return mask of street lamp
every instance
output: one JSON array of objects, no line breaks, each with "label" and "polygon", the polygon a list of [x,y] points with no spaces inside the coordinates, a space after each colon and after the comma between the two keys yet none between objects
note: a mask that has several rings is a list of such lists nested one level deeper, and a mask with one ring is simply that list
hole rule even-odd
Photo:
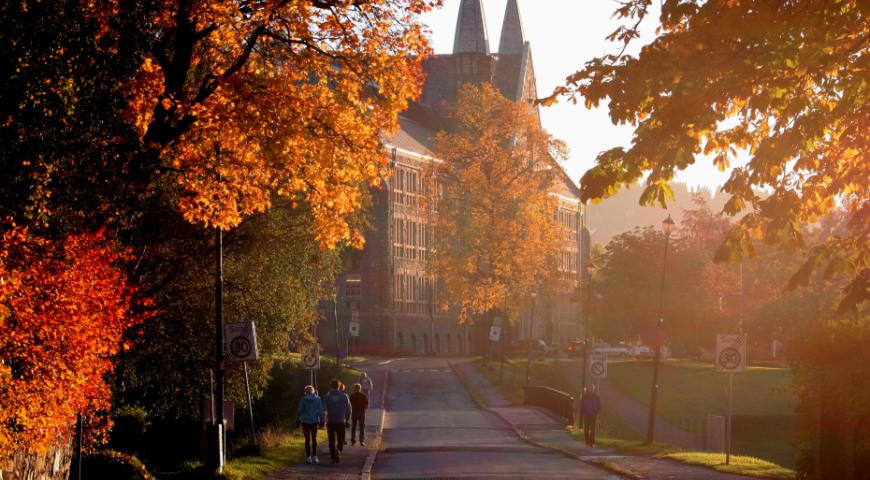
[{"label": "street lamp", "polygon": [[535,289],[531,294],[532,300],[530,315],[529,330],[529,349],[527,361],[526,375],[526,379],[525,383],[528,384],[530,379],[530,367],[532,359],[532,355],[535,347],[534,340],[534,318],[538,286],[536,282]]},{"label": "street lamp", "polygon": [[584,354],[581,386],[584,393],[587,385],[587,373],[590,350],[589,346],[590,342],[589,335],[589,327],[591,318],[590,305],[590,301],[592,286],[592,277],[597,268],[591,261],[585,266],[586,278],[586,294],[584,306],[585,313],[584,332]]},{"label": "street lamp", "polygon": [[664,244],[663,263],[661,279],[658,312],[658,319],[656,325],[656,332],[654,349],[653,368],[653,373],[648,418],[648,429],[645,444],[650,444],[654,442],[655,428],[656,406],[657,399],[659,367],[661,359],[661,346],[663,342],[663,294],[665,283],[665,275],[669,238],[676,224],[669,215],[662,223],[662,227],[664,234]]}]

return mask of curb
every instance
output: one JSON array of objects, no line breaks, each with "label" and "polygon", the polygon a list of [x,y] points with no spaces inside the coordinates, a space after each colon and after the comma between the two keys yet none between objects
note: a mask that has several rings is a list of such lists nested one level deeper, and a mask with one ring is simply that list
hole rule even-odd
[{"label": "curb", "polygon": [[386,370],[381,396],[381,415],[379,427],[376,433],[376,437],[371,449],[361,471],[361,480],[371,480],[371,473],[377,455],[380,449],[382,441],[386,409],[386,395],[389,383],[390,371]]},{"label": "curb", "polygon": [[[453,362],[448,362],[448,365],[460,381],[479,408],[489,410],[489,406],[476,390],[470,383],[466,376],[461,371]],[[504,419],[499,415],[500,418]]]},{"label": "curb", "polygon": [[491,409],[482,397],[480,396],[464,374],[451,362],[447,363],[457,376],[477,405],[482,409],[494,414],[512,429],[519,438],[529,444],[537,447],[547,449],[561,454],[569,458],[602,468],[611,472],[637,480],[642,477],[627,472],[612,468],[608,465],[595,461],[583,459],[583,455],[574,453],[567,449],[551,445],[541,443],[533,439],[520,429],[512,424],[509,420],[496,410]]}]

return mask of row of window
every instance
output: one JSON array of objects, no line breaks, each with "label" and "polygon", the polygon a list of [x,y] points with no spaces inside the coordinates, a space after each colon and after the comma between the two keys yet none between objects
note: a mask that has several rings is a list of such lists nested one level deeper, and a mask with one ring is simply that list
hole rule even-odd
[{"label": "row of window", "polygon": [[460,354],[464,353],[463,346],[463,338],[461,334],[452,335],[448,334],[444,334],[444,342],[442,345],[442,339],[440,334],[436,333],[432,338],[432,344],[429,346],[429,337],[427,333],[421,333],[419,336],[415,333],[408,334],[407,341],[404,332],[397,332],[396,337],[396,346],[401,349],[407,349],[417,353],[433,353]]},{"label": "row of window", "polygon": [[398,312],[411,313],[429,313],[430,299],[433,303],[437,296],[437,286],[435,281],[430,277],[426,276],[421,272],[407,272],[401,271],[394,274],[393,285],[393,297],[394,310]]},{"label": "row of window", "polygon": [[434,237],[435,233],[433,228],[425,223],[398,217],[392,219],[391,228],[391,236],[393,244],[393,256],[396,258],[405,258],[426,260],[428,257],[428,253],[434,245]]},{"label": "row of window", "polygon": [[575,212],[558,208],[557,209],[554,216],[554,218],[561,228],[563,239],[576,241],[577,237],[577,233],[579,230],[579,215]]},{"label": "row of window", "polygon": [[[394,204],[415,207],[425,207],[423,199],[430,197],[431,188],[426,176],[426,173],[418,169],[402,166],[396,166],[389,180],[389,185],[391,193],[391,200]],[[444,194],[444,187],[442,183],[438,183],[437,187],[441,198]]]},{"label": "row of window", "polygon": [[579,264],[579,252],[564,251],[560,251],[558,261],[558,270],[561,272],[577,273]]}]

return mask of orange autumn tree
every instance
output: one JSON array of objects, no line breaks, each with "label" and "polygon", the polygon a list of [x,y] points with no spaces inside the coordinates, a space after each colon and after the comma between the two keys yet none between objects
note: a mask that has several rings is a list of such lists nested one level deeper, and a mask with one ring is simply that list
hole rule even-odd
[{"label": "orange autumn tree", "polygon": [[434,141],[434,151],[443,162],[435,164],[433,175],[443,186],[443,195],[437,201],[434,271],[443,287],[442,299],[458,306],[461,321],[497,309],[517,314],[528,301],[538,279],[553,274],[560,235],[554,216],[556,205],[548,192],[554,180],[554,159],[563,157],[564,146],[541,129],[534,109],[528,105],[508,100],[492,87],[485,84],[479,87],[470,85],[462,86],[449,116],[456,128],[438,133]]},{"label": "orange autumn tree", "polygon": [[163,0],[146,5],[108,0],[87,3],[103,26],[98,41],[121,52],[132,42],[149,46],[138,52],[142,67],[129,84],[127,118],[140,128],[144,143],[156,153],[142,169],[171,175],[182,191],[177,206],[191,223],[228,229],[237,226],[246,215],[267,210],[276,194],[311,207],[319,244],[330,248],[339,242],[362,246],[360,230],[349,225],[346,217],[360,209],[367,186],[376,184],[387,171],[380,136],[398,128],[397,116],[419,92],[422,79],[421,60],[430,52],[417,16],[441,2],[428,0],[289,0],[259,2]]},{"label": "orange autumn tree", "polygon": [[[111,358],[120,348],[124,329],[142,320],[142,315],[131,312],[131,289],[118,264],[126,258],[100,233],[73,235],[61,242],[46,240],[32,235],[25,228],[14,226],[3,231],[0,252],[0,396],[0,458],[5,458],[14,450],[40,451],[67,439],[77,413],[107,411],[110,405],[110,389],[103,377],[113,369]],[[88,426],[88,434],[95,440],[105,434],[107,425],[93,418],[94,424]]]}]

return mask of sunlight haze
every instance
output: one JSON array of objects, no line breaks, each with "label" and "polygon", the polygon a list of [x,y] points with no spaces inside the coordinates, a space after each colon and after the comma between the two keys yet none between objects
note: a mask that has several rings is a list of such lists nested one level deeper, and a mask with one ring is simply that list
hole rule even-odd
[{"label": "sunlight haze", "polygon": [[[616,3],[610,0],[518,0],[525,37],[531,44],[538,91],[541,96],[547,95],[586,62],[605,53],[618,53],[618,45],[606,41],[605,37],[618,26],[618,22],[610,18]],[[558,105],[541,108],[543,126],[555,137],[566,141],[570,149],[570,157],[564,166],[572,179],[578,181],[585,171],[593,166],[596,154],[609,148],[630,144],[632,127],[613,125],[604,106],[589,110],[581,104],[574,105],[562,100]],[[432,30],[432,45],[436,53],[451,53],[456,21],[460,0],[445,0],[444,7],[426,14],[422,19]],[[705,186],[716,192],[727,178],[727,174],[719,172],[710,162],[700,162],[677,175],[677,180],[687,183],[690,187]],[[483,0],[488,30],[490,51],[497,52],[501,25],[507,0]],[[644,20],[643,29],[645,42],[652,38],[658,18],[658,9],[654,6],[652,15]],[[633,50],[635,54],[641,43],[637,43]]]}]

